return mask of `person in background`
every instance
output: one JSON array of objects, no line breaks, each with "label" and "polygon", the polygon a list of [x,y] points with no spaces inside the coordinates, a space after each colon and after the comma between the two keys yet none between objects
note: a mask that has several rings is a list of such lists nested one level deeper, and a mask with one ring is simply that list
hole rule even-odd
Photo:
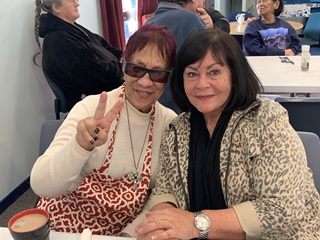
[{"label": "person in background", "polygon": [[214,9],[210,9],[206,10],[207,14],[211,17],[213,24],[213,28],[218,28],[228,33],[230,33],[230,25],[228,19],[224,16],[218,11]]},{"label": "person in background", "polygon": [[51,228],[56,231],[81,233],[85,228],[89,228],[94,234],[109,235],[121,234],[135,236],[133,229],[133,221],[140,221],[139,216],[148,197],[149,190],[154,187],[161,141],[164,131],[168,124],[176,115],[172,110],[161,105],[158,100],[163,91],[176,57],[176,45],[174,37],[167,29],[152,24],[143,26],[132,35],[129,39],[122,59],[125,84],[107,93],[103,92],[99,95],[88,96],[74,106],[58,130],[52,143],[42,156],[38,158],[32,169],[30,177],[30,183],[34,192],[41,197],[36,207],[47,210],[50,214]]},{"label": "person in background", "polygon": [[[211,21],[211,27],[213,26],[212,21],[210,17],[203,8],[204,4],[203,0],[192,0],[194,1],[186,0],[158,0],[158,6],[153,16],[146,21],[146,24],[153,23],[159,26],[164,26],[170,30],[173,34],[176,39],[177,45],[177,53],[181,46],[186,39],[193,33],[207,28],[204,19],[208,25]],[[201,18],[202,12],[205,17]],[[197,12],[197,8],[200,12]]]},{"label": "person in background", "polygon": [[[123,74],[121,67],[120,59],[122,55],[122,51],[112,46],[102,37],[90,31],[76,22],[80,15],[78,10],[79,4],[79,0],[36,0],[35,33],[36,41],[41,51],[41,45],[39,40],[39,36],[43,38],[42,61],[42,66],[44,74],[59,86],[63,91],[66,98],[68,111],[81,99],[83,95],[99,94],[103,91],[110,91],[122,85],[123,81]],[[41,10],[47,13],[41,14]]]},{"label": "person in background", "polygon": [[[158,26],[164,26],[171,31],[175,38],[177,43],[177,53],[181,46],[186,39],[192,34],[200,30],[206,29],[207,27],[203,20],[205,20],[209,25],[211,21],[211,26],[213,26],[212,21],[209,15],[207,14],[202,17],[198,16],[207,12],[203,9],[204,5],[204,0],[158,0],[158,6],[155,12],[152,17],[147,20],[145,24],[149,24],[152,23]],[[170,89],[170,84],[171,80],[169,80],[164,93],[159,100],[159,102],[175,111],[178,115],[181,111],[178,106],[174,103]],[[197,9],[202,12],[196,13]]]},{"label": "person in background", "polygon": [[304,147],[298,135],[289,122],[287,111],[278,103],[270,100],[257,98],[261,85],[242,52],[241,48],[232,35],[217,29],[209,29],[193,34],[181,47],[173,73],[172,89],[176,103],[184,112],[171,122],[165,133],[162,143],[156,186],[152,191],[148,204],[151,210],[146,214],[147,218],[134,229],[139,235],[138,239],[234,239],[320,239],[320,196],[315,186],[311,171],[308,167]]},{"label": "person in background", "polygon": [[[207,28],[219,28],[229,33],[230,31],[230,27],[229,22],[226,17],[221,14],[218,10],[212,9],[205,9],[205,1],[201,0],[203,1],[196,1],[194,2],[190,1],[184,5],[185,9],[193,12],[200,16]],[[195,3],[199,3],[196,6]]]},{"label": "person in background", "polygon": [[301,40],[293,27],[287,22],[279,17],[283,10],[284,6],[283,0],[257,0],[257,11],[260,17],[248,23],[245,29],[242,44],[243,42],[243,51],[246,56],[267,56],[271,55],[292,56],[301,53]]}]

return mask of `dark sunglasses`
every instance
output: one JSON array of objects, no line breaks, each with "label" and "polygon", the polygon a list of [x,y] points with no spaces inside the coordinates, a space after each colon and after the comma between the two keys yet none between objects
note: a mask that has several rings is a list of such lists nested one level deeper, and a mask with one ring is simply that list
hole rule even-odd
[{"label": "dark sunglasses", "polygon": [[123,61],[122,62],[122,63],[124,67],[124,72],[128,75],[132,77],[138,78],[142,78],[147,73],[148,73],[151,80],[155,82],[164,83],[166,83],[168,80],[171,71],[162,70],[148,69],[139,65],[134,64],[129,62]]}]

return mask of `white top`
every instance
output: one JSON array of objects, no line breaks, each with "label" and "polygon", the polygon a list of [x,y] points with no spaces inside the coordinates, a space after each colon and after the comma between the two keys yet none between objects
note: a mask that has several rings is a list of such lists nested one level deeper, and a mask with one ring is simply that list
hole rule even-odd
[{"label": "white top", "polygon": [[[104,145],[97,147],[92,151],[88,151],[82,148],[77,142],[75,138],[77,125],[80,120],[86,117],[94,115],[99,99],[99,95],[91,95],[76,104],[70,112],[60,128],[58,130],[54,139],[44,154],[37,159],[32,169],[30,177],[30,183],[32,188],[37,195],[50,198],[58,197],[66,192],[70,192],[76,189],[83,181],[86,176],[95,168],[100,168],[105,160],[112,131],[109,131],[109,139]],[[126,110],[126,105],[124,105],[120,112],[120,118],[118,124],[110,166],[108,174],[115,178],[118,178],[135,170],[131,147]],[[161,142],[164,131],[170,122],[176,115],[171,109],[167,108],[156,102],[152,147],[151,181],[148,189],[154,188]],[[151,113],[143,113],[134,108],[129,102],[128,107],[134,149],[137,162],[149,123]],[[106,109],[110,109],[119,98],[120,88],[108,93],[108,99]],[[143,152],[138,169],[142,169],[143,162],[145,155],[145,151]],[[110,129],[113,129],[115,121],[114,121]],[[133,226],[131,226],[130,234],[132,234]],[[149,141],[145,141],[145,146],[148,142]]]},{"label": "white top", "polygon": [[[91,172],[93,168],[100,168],[106,158],[107,148],[110,138],[104,146],[97,147],[92,151],[88,151],[84,149],[76,142],[75,138],[77,123],[82,119],[88,116],[93,116],[97,105],[99,101],[99,94],[87,97],[75,105],[68,115],[59,129],[53,141],[43,155],[38,158],[32,169],[30,179],[31,186],[35,193],[41,196],[52,198],[61,196],[63,193],[75,190],[82,182],[84,178]],[[110,168],[108,172],[112,177],[117,178],[135,170],[131,148],[125,104],[120,112],[120,116]],[[177,115],[170,109],[166,108],[157,102],[153,137],[152,162],[152,180],[150,188],[154,186],[159,154],[161,140],[166,126]],[[134,108],[128,103],[129,116],[131,124],[132,138],[134,146],[136,161],[140,153],[149,121],[150,117],[150,113],[145,114],[140,112]],[[107,110],[119,99],[120,88],[108,93]],[[141,170],[143,159],[139,163],[139,168]]]}]

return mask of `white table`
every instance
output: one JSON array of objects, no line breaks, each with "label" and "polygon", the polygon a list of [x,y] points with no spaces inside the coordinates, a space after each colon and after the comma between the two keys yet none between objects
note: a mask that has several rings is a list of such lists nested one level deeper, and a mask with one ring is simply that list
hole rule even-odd
[{"label": "white table", "polygon": [[[65,233],[51,231],[50,236],[50,240],[80,240],[80,238],[81,234]],[[91,240],[135,240],[135,238],[134,238],[114,237],[110,236],[92,235],[92,236]],[[0,227],[0,240],[11,240],[13,239],[8,229],[9,228]]]},{"label": "white table", "polygon": [[264,88],[264,93],[320,93],[320,56],[311,56],[310,65],[308,71],[301,71],[301,63],[300,65],[301,58],[300,56],[288,57],[296,64],[286,63],[281,63],[279,56],[259,56],[251,57],[250,55],[247,59],[252,68],[260,80]]}]

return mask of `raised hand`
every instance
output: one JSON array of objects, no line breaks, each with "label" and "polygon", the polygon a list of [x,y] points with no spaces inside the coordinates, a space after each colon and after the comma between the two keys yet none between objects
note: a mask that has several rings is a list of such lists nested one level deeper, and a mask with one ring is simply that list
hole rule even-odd
[{"label": "raised hand", "polygon": [[108,138],[108,134],[110,130],[111,125],[114,120],[124,104],[124,99],[119,99],[111,109],[105,114],[106,105],[108,96],[106,92],[102,92],[100,96],[99,102],[95,112],[94,116],[88,117],[79,121],[77,127],[76,140],[80,146],[89,151],[93,150],[96,147],[105,144]]},{"label": "raised hand", "polygon": [[213,28],[213,23],[212,19],[209,14],[208,14],[204,8],[197,8],[197,12],[198,12],[201,18],[207,27],[208,28]]}]

